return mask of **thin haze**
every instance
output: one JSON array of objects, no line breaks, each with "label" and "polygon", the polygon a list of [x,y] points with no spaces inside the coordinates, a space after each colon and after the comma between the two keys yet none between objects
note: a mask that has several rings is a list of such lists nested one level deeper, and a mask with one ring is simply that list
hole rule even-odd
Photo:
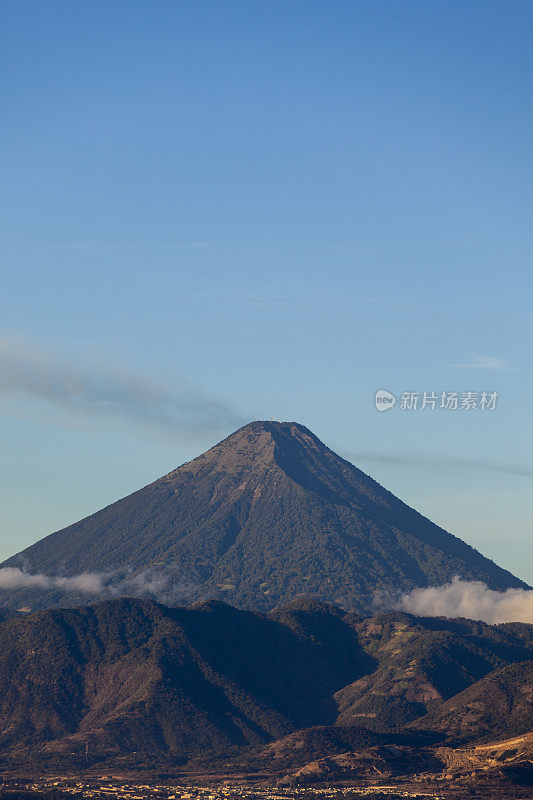
[{"label": "thin haze", "polygon": [[141,376],[129,374],[118,368],[113,370],[80,363],[74,364],[65,362],[49,351],[4,337],[0,341],[0,394],[21,394],[43,400],[75,414],[109,417],[135,424],[150,425],[162,430],[173,438],[190,437],[200,433],[215,433],[244,424],[245,420],[235,411],[222,402],[183,382],[177,390],[172,391]]},{"label": "thin haze", "polygon": [[487,461],[449,456],[443,454],[405,453],[397,454],[391,453],[360,452],[356,453],[345,453],[344,456],[353,463],[360,466],[366,463],[373,464],[380,464],[426,470],[431,469],[445,470],[454,469],[466,470],[473,472],[491,472],[525,478],[533,479],[533,469],[517,465],[492,461]]}]

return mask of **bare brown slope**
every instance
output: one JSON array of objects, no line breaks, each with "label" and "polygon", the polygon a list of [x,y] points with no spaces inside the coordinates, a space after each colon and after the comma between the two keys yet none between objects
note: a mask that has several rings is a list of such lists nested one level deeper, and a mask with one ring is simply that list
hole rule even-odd
[{"label": "bare brown slope", "polygon": [[533,660],[511,665],[492,671],[482,679],[451,698],[432,712],[413,723],[417,730],[430,730],[445,734],[452,743],[459,743],[480,739],[489,739],[499,735],[520,735],[533,728]]}]

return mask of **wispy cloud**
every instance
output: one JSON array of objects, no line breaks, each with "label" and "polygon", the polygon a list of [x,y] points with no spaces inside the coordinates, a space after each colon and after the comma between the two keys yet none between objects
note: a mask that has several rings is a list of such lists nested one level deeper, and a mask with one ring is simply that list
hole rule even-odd
[{"label": "wispy cloud", "polygon": [[484,621],[490,624],[509,622],[518,622],[533,623],[533,590],[519,589],[509,589],[505,591],[490,590],[485,583],[476,581],[467,581],[456,578],[452,582],[442,586],[417,589],[400,597],[393,606],[419,616],[440,616],[452,618],[462,617]]},{"label": "wispy cloud", "polygon": [[163,570],[156,571],[148,569],[136,574],[119,575],[115,572],[106,573],[94,572],[87,572],[72,576],[57,576],[40,573],[33,574],[17,567],[0,567],[0,590],[10,591],[19,589],[56,590],[63,592],[92,596],[98,599],[126,596],[155,598],[161,602],[171,603],[187,600],[195,589],[193,585],[178,579],[172,572]]},{"label": "wispy cloud", "polygon": [[492,472],[529,478],[533,478],[533,468],[502,462],[497,462],[440,455],[414,453],[392,454],[377,452],[363,452],[353,453],[344,452],[344,457],[357,465],[368,463],[375,463],[394,466],[430,469],[456,469],[476,471]]},{"label": "wispy cloud", "polygon": [[12,338],[0,338],[0,394],[17,393],[41,399],[70,412],[87,416],[112,417],[133,423],[155,426],[176,437],[185,437],[222,431],[240,426],[247,421],[235,409],[181,379],[173,389],[121,369],[80,363],[73,364],[63,360],[51,352]]},{"label": "wispy cloud", "polygon": [[0,589],[8,590],[21,588],[40,589],[46,590],[55,588],[67,591],[95,594],[102,592],[104,587],[104,583],[101,575],[97,573],[85,573],[71,577],[49,576],[42,574],[30,574],[16,567],[5,567],[0,570]]},{"label": "wispy cloud", "polygon": [[477,356],[473,356],[469,362],[450,364],[449,367],[453,368],[469,370],[469,369],[492,370],[506,370],[512,368],[510,364],[505,360],[498,357],[485,355],[485,356],[479,355]]}]

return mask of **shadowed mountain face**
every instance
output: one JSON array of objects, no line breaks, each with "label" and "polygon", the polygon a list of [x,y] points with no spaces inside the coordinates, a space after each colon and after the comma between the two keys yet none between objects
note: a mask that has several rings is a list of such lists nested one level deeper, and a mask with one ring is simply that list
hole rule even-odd
[{"label": "shadowed mountain face", "polygon": [[[109,597],[113,592],[143,595],[150,591],[166,603],[217,597],[242,608],[268,610],[303,593],[359,611],[369,607],[376,591],[403,590],[449,581],[454,577],[481,580],[498,590],[525,584],[394,497],[364,473],[335,454],[305,427],[296,423],[254,422],[240,429],[212,449],[146,487],[75,524],[49,536],[5,562],[2,566],[24,566],[29,572],[71,576],[89,572],[103,573]],[[20,589],[0,592],[0,603],[11,608],[27,605],[33,608],[86,602],[90,596],[62,589]]]},{"label": "shadowed mountain face", "polygon": [[263,743],[296,729],[323,721],[334,722],[336,715],[335,690],[363,672],[369,661],[359,646],[355,632],[347,628],[336,646],[327,649],[306,630],[306,615],[313,629],[341,624],[341,611],[321,606],[304,615],[298,631],[276,620],[254,615],[214,601],[189,608],[169,609],[149,601],[121,599],[86,608],[43,611],[28,615],[14,615],[0,625],[0,752],[13,747],[50,748],[68,752],[82,751],[88,741],[92,749],[114,752],[170,750],[185,754],[221,751],[229,747]]},{"label": "shadowed mountain face", "polygon": [[47,757],[81,755],[104,757],[125,753],[172,753],[179,757],[204,757],[262,747],[300,730],[269,749],[258,759],[282,758],[290,762],[362,746],[374,746],[393,741],[421,742],[457,736],[458,715],[475,715],[470,733],[462,726],[460,740],[486,738],[506,726],[518,735],[531,727],[532,706],[531,681],[531,626],[490,626],[470,621],[419,619],[406,614],[391,613],[363,619],[339,609],[306,600],[296,601],[266,615],[243,611],[215,601],[170,609],[148,600],[120,599],[89,607],[44,610],[28,614],[15,613],[0,623],[0,758],[32,753]]}]

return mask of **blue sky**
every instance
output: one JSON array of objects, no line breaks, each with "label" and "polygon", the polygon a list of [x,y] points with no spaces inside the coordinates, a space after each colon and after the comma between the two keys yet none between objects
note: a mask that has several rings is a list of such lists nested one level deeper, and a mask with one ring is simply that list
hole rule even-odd
[{"label": "blue sky", "polygon": [[[17,2],[3,3],[0,54],[3,121],[0,131],[2,162],[0,337],[0,558],[138,488],[203,450],[247,420],[270,417],[299,420],[410,504],[521,577],[533,583],[533,548],[531,535],[533,379],[531,231],[533,6],[528,2],[341,2],[232,2]],[[495,411],[375,411],[374,392],[381,387],[393,391],[498,391]]]}]

